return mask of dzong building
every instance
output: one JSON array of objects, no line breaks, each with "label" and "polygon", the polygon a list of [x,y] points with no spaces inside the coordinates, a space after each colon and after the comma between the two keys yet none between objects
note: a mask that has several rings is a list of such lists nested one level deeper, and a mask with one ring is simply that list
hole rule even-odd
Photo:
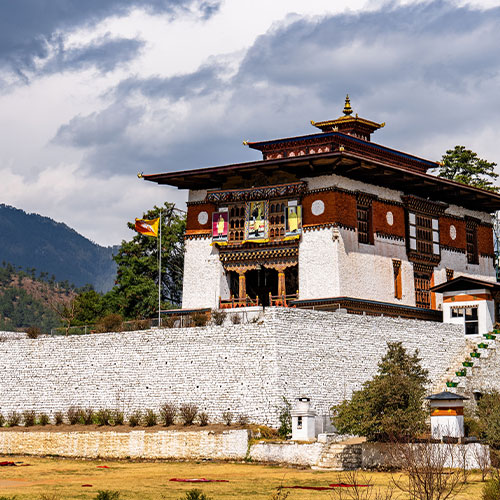
[{"label": "dzong building", "polygon": [[492,219],[491,214],[500,208],[500,195],[428,174],[440,164],[372,142],[372,134],[385,125],[355,115],[347,97],[342,116],[335,119],[311,123],[315,130],[309,135],[244,143],[262,153],[262,160],[192,170],[144,175],[145,180],[189,190],[185,247],[185,261],[182,309],[190,309],[282,306],[331,310],[341,308],[353,313],[396,316],[438,321],[463,322],[468,334],[477,334],[490,329],[498,316],[496,300],[500,287],[496,284]]}]

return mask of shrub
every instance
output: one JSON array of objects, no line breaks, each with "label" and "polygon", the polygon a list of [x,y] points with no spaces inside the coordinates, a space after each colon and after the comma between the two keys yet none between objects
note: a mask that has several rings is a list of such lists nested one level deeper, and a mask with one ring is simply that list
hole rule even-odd
[{"label": "shrub", "polygon": [[120,410],[114,410],[112,414],[112,419],[115,426],[118,425],[123,425],[124,423],[124,412]]},{"label": "shrub", "polygon": [[23,412],[23,422],[25,427],[29,427],[35,425],[36,421],[36,414],[34,410],[27,410]]},{"label": "shrub", "polygon": [[150,427],[155,426],[157,423],[157,414],[151,409],[147,409],[144,416],[144,420],[145,426]]},{"label": "shrub", "polygon": [[233,420],[233,414],[229,411],[224,411],[222,415],[223,423],[224,421],[225,425],[229,426],[232,424]]},{"label": "shrub", "polygon": [[79,421],[84,425],[89,425],[93,424],[95,415],[93,409],[91,408],[85,408],[87,409],[82,409],[80,410]]},{"label": "shrub", "polygon": [[200,426],[207,426],[209,422],[209,417],[207,413],[206,412],[202,412],[198,415]]},{"label": "shrub", "polygon": [[81,413],[81,409],[75,406],[70,406],[72,407],[69,407],[66,413],[66,416],[68,421],[70,425],[75,425],[79,422]]},{"label": "shrub", "polygon": [[39,425],[44,426],[49,424],[50,423],[50,419],[49,415],[45,413],[40,413],[38,421]]},{"label": "shrub", "polygon": [[61,500],[61,497],[56,494],[52,494],[42,493],[39,498],[39,500]]},{"label": "shrub", "polygon": [[257,438],[268,439],[274,439],[278,437],[278,432],[274,429],[267,426],[262,425],[257,427]]},{"label": "shrub", "polygon": [[180,406],[179,411],[180,416],[184,425],[192,425],[197,415],[198,411],[198,407],[193,404],[184,404]]},{"label": "shrub", "polygon": [[137,319],[127,323],[127,331],[131,331],[146,330],[150,328],[151,326],[151,320],[147,319]]},{"label": "shrub", "polygon": [[18,412],[14,411],[13,411],[8,415],[7,419],[7,423],[9,427],[14,427],[19,425],[21,421],[21,416]]},{"label": "shrub", "polygon": [[17,498],[14,494],[14,496],[0,496],[0,500],[17,500]]},{"label": "shrub", "polygon": [[160,408],[159,412],[161,421],[163,425],[167,427],[174,424],[176,413],[177,415],[177,409],[176,405],[169,403],[164,403]]},{"label": "shrub", "polygon": [[500,471],[496,470],[492,473],[492,477],[484,485],[482,491],[482,500],[498,500],[500,497],[500,477],[499,472]]},{"label": "shrub", "polygon": [[237,324],[241,324],[241,316],[238,314],[232,314],[231,316],[231,320],[232,324],[237,325]]},{"label": "shrub", "polygon": [[94,498],[94,500],[119,500],[120,498],[120,494],[118,491],[108,490],[98,490],[97,494]]},{"label": "shrub", "polygon": [[485,392],[479,400],[477,410],[478,421],[480,429],[481,437],[485,438],[486,442],[491,446],[496,449],[500,448],[500,393],[494,390],[489,392]]},{"label": "shrub", "polygon": [[38,338],[39,335],[41,335],[41,331],[39,327],[30,326],[26,331],[27,337],[30,339],[34,339]]},{"label": "shrub", "polygon": [[1,412],[0,415],[0,427],[3,427],[5,423],[6,420],[3,414]]},{"label": "shrub", "polygon": [[292,432],[291,406],[290,402],[283,396],[283,405],[279,412],[279,416],[280,426],[278,429],[278,433],[280,437],[285,438]]},{"label": "shrub", "polygon": [[201,490],[197,489],[194,489],[187,491],[185,495],[178,500],[212,500],[211,498],[204,494]]},{"label": "shrub", "polygon": [[208,321],[208,317],[206,313],[200,312],[195,312],[190,315],[191,317],[192,322],[195,327],[199,327],[206,326],[206,325]]},{"label": "shrub", "polygon": [[223,324],[225,320],[227,315],[226,311],[222,310],[213,309],[211,312],[211,316],[212,320],[215,325],[219,326]]},{"label": "shrub", "polygon": [[128,418],[128,422],[130,427],[135,427],[139,425],[140,425],[142,418],[142,412],[139,410],[137,410],[130,414]]},{"label": "shrub", "polygon": [[105,333],[106,332],[121,332],[123,329],[123,319],[121,315],[116,313],[111,313],[101,318],[97,327],[99,332]]},{"label": "shrub", "polygon": [[332,408],[334,415],[332,421],[340,434],[353,434],[366,437],[370,441],[408,440],[413,438],[425,430],[427,414],[423,406],[423,399],[426,393],[425,387],[428,382],[428,371],[422,368],[420,359],[416,350],[414,354],[408,354],[400,342],[393,343],[389,342],[387,351],[378,365],[378,372],[374,377],[363,384],[363,388],[353,393],[350,401],[347,400]]},{"label": "shrub", "polygon": [[111,410],[107,409],[101,409],[94,413],[94,422],[99,426],[106,426],[110,425],[111,417],[112,419],[112,414]]},{"label": "shrub", "polygon": [[58,411],[54,413],[54,419],[55,425],[62,425],[64,422],[64,416],[62,412]]}]

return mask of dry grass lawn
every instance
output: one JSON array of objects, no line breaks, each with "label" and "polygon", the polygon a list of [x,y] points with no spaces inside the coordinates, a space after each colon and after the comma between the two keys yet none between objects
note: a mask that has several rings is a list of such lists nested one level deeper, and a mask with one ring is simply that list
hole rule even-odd
[{"label": "dry grass lawn", "polygon": [[[343,478],[334,472],[323,472],[262,465],[233,463],[157,462],[145,462],[81,460],[54,458],[18,457],[7,456],[0,459],[31,464],[27,466],[0,467],[0,496],[16,496],[16,500],[38,500],[44,495],[54,495],[53,499],[93,499],[99,490],[119,490],[121,500],[176,500],[184,496],[185,492],[196,487],[215,500],[224,499],[239,499],[268,500],[278,485],[324,486]],[[291,490],[288,500],[335,499],[330,491]],[[481,499],[480,474],[472,474],[469,483],[457,498],[461,500]],[[169,478],[196,478],[227,479],[229,483],[217,483],[195,484],[170,482]],[[384,488],[391,482],[390,473],[365,473],[376,486]],[[408,498],[399,494],[401,500]],[[110,468],[97,468],[104,465]],[[84,488],[83,484],[92,485]]]}]

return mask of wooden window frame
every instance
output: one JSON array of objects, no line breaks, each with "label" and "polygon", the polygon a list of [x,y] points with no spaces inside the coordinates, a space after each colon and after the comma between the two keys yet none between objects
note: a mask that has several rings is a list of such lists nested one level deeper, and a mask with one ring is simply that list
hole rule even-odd
[{"label": "wooden window frame", "polygon": [[394,297],[397,299],[402,299],[402,277],[401,264],[401,260],[393,259],[393,263],[394,283]]},{"label": "wooden window frame", "polygon": [[478,225],[478,220],[471,218],[466,218],[466,250],[467,260],[468,264],[472,264],[476,265],[479,264],[478,239],[477,231]]},{"label": "wooden window frame", "polygon": [[417,255],[434,258],[440,258],[441,254],[439,227],[439,218],[423,213],[409,211],[407,219],[408,223],[408,251]]},{"label": "wooden window frame", "polygon": [[375,196],[365,193],[357,193],[357,200],[356,211],[357,221],[358,243],[374,245],[373,220],[372,202]]}]

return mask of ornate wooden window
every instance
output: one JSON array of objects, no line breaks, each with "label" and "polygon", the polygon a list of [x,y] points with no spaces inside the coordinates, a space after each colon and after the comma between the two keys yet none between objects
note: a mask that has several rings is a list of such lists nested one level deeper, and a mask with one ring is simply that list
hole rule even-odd
[{"label": "ornate wooden window", "polygon": [[409,250],[424,256],[440,256],[439,233],[439,220],[430,216],[411,212],[410,211],[408,220],[409,222]]},{"label": "ornate wooden window", "polygon": [[477,230],[478,220],[471,218],[466,218],[466,238],[467,262],[470,264],[479,264],[477,238]]},{"label": "ornate wooden window", "polygon": [[269,240],[278,240],[283,238],[285,234],[285,209],[287,205],[287,200],[274,200],[269,203]]},{"label": "ornate wooden window", "polygon": [[236,243],[244,241],[245,214],[245,203],[235,204],[229,206],[229,242]]},{"label": "ornate wooden window", "polygon": [[393,259],[394,286],[394,297],[398,299],[402,299],[402,288],[401,265],[401,260],[399,260]]},{"label": "ornate wooden window", "polygon": [[431,309],[431,296],[430,292],[431,274],[424,272],[415,271],[414,274],[415,289],[415,293],[416,307]]},{"label": "ornate wooden window", "polygon": [[359,243],[370,244],[374,243],[373,237],[372,220],[372,204],[373,196],[363,193],[357,193],[357,218],[358,240]]},{"label": "ornate wooden window", "polygon": [[447,281],[451,281],[453,279],[454,275],[454,270],[452,269],[446,268],[446,277]]}]

